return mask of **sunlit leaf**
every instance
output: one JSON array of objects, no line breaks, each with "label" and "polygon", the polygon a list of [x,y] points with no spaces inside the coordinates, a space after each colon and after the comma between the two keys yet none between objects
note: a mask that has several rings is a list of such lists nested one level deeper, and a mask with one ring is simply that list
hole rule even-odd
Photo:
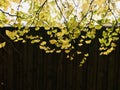
[{"label": "sunlit leaf", "polygon": [[85,42],[86,44],[90,44],[91,42],[91,40],[86,40]]},{"label": "sunlit leaf", "polygon": [[46,45],[47,42],[46,41],[42,41],[41,44],[42,45]]},{"label": "sunlit leaf", "polygon": [[56,50],[56,53],[61,53],[61,50]]},{"label": "sunlit leaf", "polygon": [[0,43],[0,48],[1,48],[5,47],[6,43],[7,42],[2,42],[4,43]]},{"label": "sunlit leaf", "polygon": [[77,54],[81,54],[83,52],[77,51]]},{"label": "sunlit leaf", "polygon": [[[31,41],[32,44],[37,43],[41,42],[40,41],[39,39],[36,39]],[[42,42],[42,44],[43,44],[43,43]]]},{"label": "sunlit leaf", "polygon": [[86,57],[88,57],[90,55],[87,53],[83,55]]},{"label": "sunlit leaf", "polygon": [[54,39],[53,39],[49,41],[51,44],[55,44],[57,41]]},{"label": "sunlit leaf", "polygon": [[71,51],[69,50],[65,50],[65,53],[69,53]]},{"label": "sunlit leaf", "polygon": [[13,40],[17,37],[14,37],[18,34],[14,31],[12,31],[6,30],[6,35]]}]

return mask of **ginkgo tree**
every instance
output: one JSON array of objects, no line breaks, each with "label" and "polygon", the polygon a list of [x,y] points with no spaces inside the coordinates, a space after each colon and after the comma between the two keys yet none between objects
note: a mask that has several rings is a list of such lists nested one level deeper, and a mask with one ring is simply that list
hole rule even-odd
[{"label": "ginkgo tree", "polygon": [[[0,27],[6,27],[4,26],[14,27],[14,30],[10,31],[11,30],[6,30],[6,34],[9,38],[15,42],[16,42],[20,41],[24,43],[28,41],[29,40],[32,44],[37,43],[39,44],[39,48],[43,50],[47,53],[51,53],[55,52],[58,53],[65,52],[70,60],[73,60],[75,54],[80,54],[84,56],[80,64],[81,66],[86,60],[86,59],[89,55],[89,53],[83,53],[80,47],[91,44],[94,39],[95,39],[98,32],[98,31],[102,31],[101,37],[97,38],[100,44],[99,50],[101,51],[99,55],[107,55],[113,51],[117,45],[116,46],[116,41],[120,40],[119,39],[120,31],[119,22],[120,24],[120,9],[119,4],[120,4],[119,0],[0,0]],[[41,33],[41,34],[33,35],[32,33],[28,33],[31,31],[30,27],[35,27],[34,32],[38,32]],[[2,48],[6,45],[6,41],[0,43],[0,48]],[[41,30],[44,30],[46,35],[47,39],[43,36]],[[25,12],[24,9],[28,9]],[[45,29],[40,29],[43,27]],[[74,51],[72,54],[70,52]],[[106,26],[106,28],[102,28]],[[12,6],[17,6],[15,7]],[[75,48],[78,47],[77,49]]]}]

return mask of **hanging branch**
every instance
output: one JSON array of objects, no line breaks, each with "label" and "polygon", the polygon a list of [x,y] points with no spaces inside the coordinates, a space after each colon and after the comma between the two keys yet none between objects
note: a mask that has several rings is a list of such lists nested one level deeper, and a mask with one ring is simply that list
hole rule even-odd
[{"label": "hanging branch", "polygon": [[9,13],[4,11],[5,10],[0,9],[1,12],[9,16],[13,17],[17,17],[21,18],[23,17],[19,16],[12,14]]}]

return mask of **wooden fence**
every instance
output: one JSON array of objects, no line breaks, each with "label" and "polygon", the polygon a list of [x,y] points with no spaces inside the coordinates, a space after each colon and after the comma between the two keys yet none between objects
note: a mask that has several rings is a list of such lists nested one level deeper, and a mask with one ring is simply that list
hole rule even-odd
[{"label": "wooden fence", "polygon": [[[86,49],[90,54],[87,61],[83,66],[84,67],[79,67],[80,57],[78,56],[77,55],[73,61],[67,60],[64,54],[65,53],[57,54],[47,54],[40,50],[37,45],[33,45],[29,43],[24,44],[20,43],[9,43],[4,49],[0,49],[0,90],[120,90],[120,42],[118,42],[118,46],[114,52],[107,56],[99,56],[98,51],[98,45],[95,41]],[[2,34],[4,37],[4,31]]]}]

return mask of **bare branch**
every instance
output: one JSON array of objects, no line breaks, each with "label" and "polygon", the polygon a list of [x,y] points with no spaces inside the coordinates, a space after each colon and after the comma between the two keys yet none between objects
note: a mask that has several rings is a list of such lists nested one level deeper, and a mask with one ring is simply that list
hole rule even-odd
[{"label": "bare branch", "polygon": [[49,0],[45,0],[44,2],[39,8],[36,12],[36,14],[39,14],[47,2]]},{"label": "bare branch", "polygon": [[1,12],[5,14],[13,17],[17,17],[17,15],[14,15],[4,11],[5,10],[0,9]]},{"label": "bare branch", "polygon": [[67,20],[63,14],[63,13],[59,5],[58,4],[57,0],[55,0],[55,2],[61,14],[65,21],[66,23],[67,21]]}]

